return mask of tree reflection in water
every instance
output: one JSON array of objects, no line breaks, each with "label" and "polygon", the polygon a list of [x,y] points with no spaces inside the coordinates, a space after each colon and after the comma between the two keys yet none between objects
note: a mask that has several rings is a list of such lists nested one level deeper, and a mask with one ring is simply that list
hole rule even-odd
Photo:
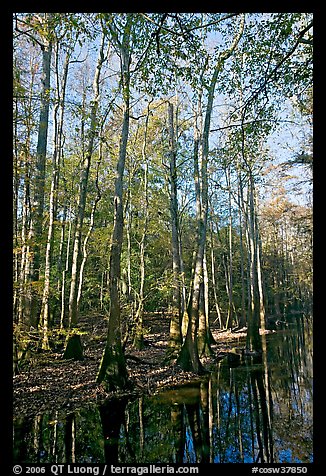
[{"label": "tree reflection in water", "polygon": [[263,337],[263,353],[260,361],[253,362],[243,359],[240,366],[232,368],[221,362],[215,372],[198,383],[169,390],[152,397],[145,396],[130,402],[125,399],[111,400],[100,406],[89,406],[74,413],[63,415],[53,412],[33,417],[19,418],[15,421],[14,436],[14,458],[16,462],[93,463],[97,462],[126,463],[197,463],[253,462],[262,463],[295,462],[312,462],[312,346],[311,323],[303,318],[295,322],[294,329]]}]

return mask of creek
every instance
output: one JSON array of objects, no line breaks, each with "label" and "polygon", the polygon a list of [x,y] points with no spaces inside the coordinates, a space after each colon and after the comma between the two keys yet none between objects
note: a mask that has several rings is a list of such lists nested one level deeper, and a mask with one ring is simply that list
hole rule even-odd
[{"label": "creek", "polygon": [[111,400],[102,405],[88,404],[74,412],[64,413],[55,409],[42,415],[18,417],[14,419],[14,461],[20,463],[177,463],[308,463],[313,461],[313,356],[312,319],[305,316],[299,316],[284,330],[263,336],[263,356],[261,362],[253,363],[244,358],[238,366],[231,368],[222,361],[216,366],[216,370],[198,382],[162,391],[155,395],[131,399]]}]

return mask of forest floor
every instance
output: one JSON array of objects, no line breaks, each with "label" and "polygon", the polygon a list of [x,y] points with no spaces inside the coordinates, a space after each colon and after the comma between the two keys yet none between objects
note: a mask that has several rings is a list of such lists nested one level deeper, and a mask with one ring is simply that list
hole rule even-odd
[{"label": "forest floor", "polygon": [[[39,414],[54,408],[59,411],[72,411],[90,402],[95,402],[99,403],[109,398],[124,396],[125,393],[115,392],[107,393],[102,385],[95,382],[106,340],[107,328],[107,322],[104,317],[89,316],[80,321],[79,328],[83,347],[84,359],[79,361],[62,359],[63,353],[57,350],[39,353],[35,353],[13,378],[13,411],[14,417],[28,415]],[[152,313],[145,316],[144,324],[145,332],[144,336],[145,345],[143,350],[135,350],[132,346],[127,346],[126,351],[128,373],[133,385],[128,394],[152,394],[164,388],[168,388],[198,379],[194,373],[183,371],[173,363],[169,365],[164,363],[167,348],[169,328],[169,318],[159,313]],[[211,328],[216,344],[211,345],[215,355],[202,361],[205,367],[211,368],[215,365],[233,348],[240,344],[244,345],[246,328],[235,332],[218,330],[214,323]]]}]

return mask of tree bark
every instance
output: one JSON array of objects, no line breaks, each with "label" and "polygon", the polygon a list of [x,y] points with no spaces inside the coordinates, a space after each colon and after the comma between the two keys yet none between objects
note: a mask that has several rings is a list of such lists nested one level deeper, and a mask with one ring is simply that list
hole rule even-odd
[{"label": "tree bark", "polygon": [[217,292],[217,284],[216,280],[215,263],[214,249],[213,232],[213,225],[211,220],[210,225],[210,236],[211,258],[211,266],[212,284],[214,296],[214,300],[217,317],[216,319],[218,320],[220,329],[223,327],[220,309],[218,301]]},{"label": "tree bark", "polygon": [[104,55],[104,46],[106,35],[103,30],[98,60],[93,83],[93,91],[94,95],[91,109],[89,139],[85,158],[84,159],[80,176],[79,194],[78,201],[78,210],[75,236],[73,249],[72,262],[71,277],[69,301],[69,327],[75,326],[78,321],[78,307],[77,303],[78,291],[78,285],[81,253],[80,253],[82,233],[88,186],[88,181],[94,145],[94,139],[96,134],[97,120],[97,114],[100,90],[99,92],[100,77],[102,66],[106,58]]},{"label": "tree bark", "polygon": [[[51,71],[50,71],[52,52],[52,42],[48,40],[49,28],[46,24],[48,20],[54,14],[50,13],[44,15],[45,30],[48,32],[43,37],[42,52],[42,87],[40,96],[41,100],[39,122],[37,144],[35,170],[35,187],[32,208],[34,212],[31,218],[28,239],[33,252],[27,255],[29,262],[26,267],[26,278],[28,283],[39,281],[40,271],[41,256],[40,237],[42,237],[43,227],[44,192],[45,180],[46,158],[48,134],[49,113],[50,101],[50,83]],[[31,284],[29,284],[24,305],[24,311],[31,326],[36,327],[37,323],[37,315],[39,303],[38,295],[32,288]]]},{"label": "tree bark", "polygon": [[[199,153],[200,135],[198,128],[198,111],[195,116],[194,133],[194,178],[196,194],[196,208],[197,230],[197,245],[191,291],[188,308],[188,323],[186,336],[177,359],[177,362],[183,370],[190,371],[190,370],[200,375],[204,370],[199,358],[198,347],[199,306],[200,290],[202,278],[203,261],[205,242],[205,216],[204,218],[201,198],[199,168],[199,161],[198,157]],[[197,108],[200,110],[200,101]],[[205,166],[201,173],[205,172]],[[204,159],[201,164],[204,166]]]},{"label": "tree bark", "polygon": [[250,269],[251,309],[250,315],[248,321],[248,325],[246,347],[248,351],[256,351],[260,352],[262,348],[261,338],[259,333],[260,321],[260,300],[258,278],[258,265],[257,260],[258,256],[257,251],[257,235],[255,223],[256,223],[255,211],[254,188],[254,179],[251,171],[250,170],[249,181],[249,186],[248,197],[249,207],[248,220],[249,228],[248,232],[250,255]]},{"label": "tree bark", "polygon": [[55,69],[57,88],[57,93],[56,104],[54,110],[54,148],[52,162],[52,177],[49,201],[49,221],[48,232],[45,256],[44,283],[41,312],[39,322],[39,329],[42,333],[42,350],[49,350],[48,334],[49,320],[50,277],[53,242],[54,225],[59,175],[59,170],[61,150],[65,97],[68,73],[70,54],[66,55],[62,79],[61,92],[59,86],[59,73],[58,69],[59,49],[59,45],[55,44]]},{"label": "tree bark", "polygon": [[109,286],[110,302],[108,332],[106,345],[99,372],[97,378],[97,382],[100,383],[104,380],[107,385],[109,390],[114,390],[118,388],[124,388],[127,384],[128,378],[125,359],[121,343],[120,314],[119,283],[121,269],[120,264],[123,230],[122,185],[129,125],[129,101],[125,105],[119,157],[117,168],[117,174],[115,184],[114,211],[114,220],[110,254],[109,279]]},{"label": "tree bark", "polygon": [[[34,230],[35,236],[41,236],[42,232],[42,226],[44,203],[45,168],[48,133],[50,94],[50,70],[52,51],[52,44],[50,43],[45,44],[42,50],[42,64],[43,76],[42,81],[41,104],[38,135],[37,150],[36,175],[35,180],[36,186],[33,205],[35,208],[36,212],[34,220]],[[33,277],[38,279],[40,268],[40,250],[37,242],[35,243],[33,265]]]},{"label": "tree bark", "polygon": [[170,359],[174,358],[180,349],[182,341],[181,328],[181,296],[180,265],[179,222],[178,209],[177,186],[177,174],[176,157],[175,140],[174,119],[173,104],[169,102],[168,105],[168,118],[169,140],[170,172],[169,178],[170,182],[170,205],[171,227],[171,243],[172,257],[173,279],[173,295],[172,314],[170,322],[170,330],[167,357]]},{"label": "tree bark", "polygon": [[[120,144],[119,155],[116,172],[114,202],[114,218],[111,242],[109,274],[109,285],[110,303],[108,329],[107,341],[97,377],[97,383],[103,382],[109,390],[114,390],[124,388],[129,385],[127,367],[121,341],[119,285],[121,270],[121,253],[123,237],[123,178],[127,148],[129,129],[130,108],[129,104],[130,98],[130,73],[129,69],[131,58],[129,49],[130,33],[132,18],[132,14],[127,14],[127,19],[122,40],[122,42],[115,41],[120,56],[121,64],[121,77],[123,101],[123,119]],[[109,23],[107,24],[116,38],[116,32],[113,25]]]},{"label": "tree bark", "polygon": [[244,254],[243,226],[243,215],[244,211],[243,194],[243,186],[241,172],[239,169],[238,174],[238,200],[239,222],[239,230],[240,246],[240,250],[241,282],[241,315],[239,321],[239,326],[241,327],[246,326],[247,321],[246,316],[246,300],[245,296],[246,286],[245,277]]},{"label": "tree bark", "polygon": [[225,172],[226,180],[228,191],[229,219],[228,242],[229,251],[228,268],[228,294],[229,300],[228,311],[228,315],[226,325],[226,329],[232,329],[233,325],[234,315],[233,288],[233,259],[232,236],[232,204],[231,187],[230,166],[228,165]]},{"label": "tree bark", "polygon": [[[237,46],[243,32],[244,24],[244,16],[242,16],[238,33],[235,36],[230,48],[221,53],[213,71],[212,77],[209,85],[207,89],[207,100],[205,118],[203,130],[199,132],[198,128],[197,119],[201,117],[201,92],[198,103],[198,111],[195,117],[194,146],[194,176],[196,196],[196,212],[198,235],[195,266],[190,307],[188,312],[189,318],[188,328],[186,337],[177,360],[178,364],[185,370],[191,370],[197,373],[201,373],[205,370],[199,360],[198,351],[197,338],[199,314],[199,304],[201,283],[203,279],[203,264],[206,242],[208,207],[208,182],[207,169],[209,149],[209,136],[214,97],[215,89],[219,73],[223,67],[225,62],[231,55],[234,50]],[[199,143],[201,146],[201,166],[199,171]],[[206,73],[203,69],[202,76]]]},{"label": "tree bark", "polygon": [[[68,210],[67,219],[69,216],[69,224],[67,241],[66,250],[66,256],[64,268],[62,271],[61,292],[61,306],[60,325],[60,329],[63,329],[65,325],[65,315],[66,301],[65,297],[66,287],[66,275],[69,269],[70,246],[71,240],[72,230],[71,209],[71,205]],[[64,228],[62,229],[62,234],[64,237]],[[63,228],[65,226],[63,223]]]},{"label": "tree bark", "polygon": [[77,309],[81,308],[80,307],[80,303],[82,294],[83,281],[84,277],[84,270],[88,256],[87,247],[89,239],[93,231],[95,214],[98,203],[101,199],[101,195],[98,183],[98,171],[100,163],[101,163],[102,157],[101,142],[100,144],[99,159],[97,164],[97,168],[96,177],[95,183],[97,191],[97,195],[94,201],[91,212],[90,222],[87,233],[84,239],[82,250],[83,254],[79,272],[79,280],[77,296]]},{"label": "tree bark", "polygon": [[148,206],[149,208],[148,189],[148,159],[146,153],[149,116],[150,111],[148,106],[145,124],[144,140],[142,148],[142,160],[144,164],[144,179],[143,183],[144,195],[144,204],[143,208],[144,218],[144,223],[142,235],[140,243],[140,281],[138,301],[138,307],[135,316],[136,327],[135,330],[134,340],[133,344],[138,350],[142,349],[144,344],[143,331],[144,296],[145,276],[145,253],[147,236],[149,217],[149,213]]}]

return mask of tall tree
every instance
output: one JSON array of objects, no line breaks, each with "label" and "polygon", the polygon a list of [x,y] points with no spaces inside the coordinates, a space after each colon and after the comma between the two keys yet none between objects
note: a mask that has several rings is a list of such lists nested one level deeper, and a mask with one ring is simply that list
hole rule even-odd
[{"label": "tall tree", "polygon": [[[25,307],[26,303],[26,288],[30,286],[29,282],[30,256],[31,245],[28,239],[28,231],[30,227],[32,198],[32,172],[33,168],[32,157],[32,138],[36,125],[35,113],[33,113],[33,100],[37,69],[34,62],[34,56],[31,51],[27,56],[24,46],[23,37],[17,40],[14,71],[14,187],[14,199],[15,261],[14,270],[15,268],[16,285],[14,289],[14,304],[15,322],[19,325],[24,324],[29,325]],[[29,85],[24,78],[23,71],[29,74]],[[29,69],[25,63],[29,56]]]},{"label": "tall tree", "polygon": [[39,321],[39,328],[42,333],[42,347],[45,351],[49,349],[48,336],[49,314],[50,277],[52,256],[54,225],[59,177],[60,158],[62,147],[62,140],[65,98],[67,81],[70,58],[72,53],[72,49],[68,49],[64,63],[61,82],[59,76],[59,52],[60,46],[57,41],[54,46],[55,48],[55,66],[56,88],[56,103],[54,109],[53,153],[52,164],[52,176],[49,203],[49,220],[45,259],[44,282],[41,313]]},{"label": "tall tree", "polygon": [[180,349],[182,343],[181,326],[182,313],[181,312],[181,273],[180,250],[180,240],[179,217],[178,207],[177,184],[177,176],[176,153],[174,118],[174,110],[172,102],[168,102],[168,119],[169,141],[169,157],[170,155],[169,165],[170,199],[171,231],[172,266],[173,270],[173,291],[172,314],[170,322],[170,331],[168,349],[169,358],[173,358]]},{"label": "tall tree", "polygon": [[39,303],[31,283],[39,280],[40,273],[41,257],[40,237],[42,236],[43,226],[44,193],[47,145],[50,103],[50,83],[51,73],[50,68],[51,64],[53,41],[53,34],[56,18],[53,13],[44,13],[35,15],[29,14],[22,18],[16,17],[16,30],[21,33],[26,34],[34,44],[40,45],[42,56],[42,72],[40,98],[40,106],[37,139],[35,170],[34,185],[35,183],[32,208],[34,212],[31,217],[28,238],[33,247],[33,252],[29,254],[27,265],[26,277],[29,284],[24,304],[24,311],[27,322],[34,327],[37,323],[37,315]]},{"label": "tall tree", "polygon": [[[207,100],[204,124],[201,134],[198,130],[198,124],[195,122],[194,153],[194,175],[196,187],[196,206],[197,228],[197,246],[195,262],[195,268],[192,287],[192,293],[189,310],[189,320],[187,334],[177,361],[181,367],[187,370],[192,370],[197,373],[201,373],[203,369],[198,356],[197,333],[198,329],[199,309],[201,283],[203,279],[203,264],[206,241],[208,206],[208,184],[207,169],[209,150],[209,136],[215,88],[220,71],[222,70],[226,61],[232,54],[239,42],[243,33],[244,27],[244,15],[240,20],[238,32],[234,36],[231,46],[221,53],[220,53],[214,68],[210,82],[207,88]],[[199,143],[201,146],[201,166],[199,171],[198,167],[198,159]],[[205,332],[205,339],[207,335]]]},{"label": "tall tree", "polygon": [[148,183],[149,165],[149,160],[147,156],[148,127],[150,112],[150,104],[148,104],[147,109],[145,123],[144,137],[142,145],[142,161],[144,169],[143,178],[143,205],[144,223],[139,246],[140,256],[140,280],[138,298],[138,304],[135,315],[135,331],[133,344],[137,349],[142,349],[144,344],[143,331],[144,300],[145,272],[145,254],[149,220],[149,187]]},{"label": "tall tree", "polygon": [[106,32],[102,24],[101,39],[97,64],[95,71],[93,83],[93,96],[90,117],[90,126],[88,139],[88,143],[85,155],[83,158],[80,176],[78,203],[78,208],[72,258],[71,279],[69,301],[69,326],[75,326],[78,321],[78,310],[77,306],[78,290],[78,282],[80,274],[81,254],[81,247],[82,231],[86,204],[90,167],[94,149],[94,142],[96,135],[98,120],[97,114],[99,105],[100,93],[100,80],[102,67],[108,56],[109,52],[109,46],[107,52],[105,52],[107,37]]},{"label": "tall tree", "polygon": [[110,302],[108,328],[107,340],[97,377],[98,384],[104,381],[108,389],[112,390],[126,387],[128,383],[128,375],[125,358],[121,342],[120,305],[119,290],[119,284],[121,272],[121,253],[123,237],[123,178],[127,149],[130,114],[130,94],[131,32],[134,20],[133,14],[125,14],[123,19],[119,22],[119,26],[115,23],[112,17],[107,18],[106,24],[111,34],[112,40],[120,61],[120,78],[123,103],[122,107],[123,111],[122,129],[121,130],[119,154],[116,171],[114,198],[114,218],[112,235],[111,239],[109,273],[109,288]]}]

